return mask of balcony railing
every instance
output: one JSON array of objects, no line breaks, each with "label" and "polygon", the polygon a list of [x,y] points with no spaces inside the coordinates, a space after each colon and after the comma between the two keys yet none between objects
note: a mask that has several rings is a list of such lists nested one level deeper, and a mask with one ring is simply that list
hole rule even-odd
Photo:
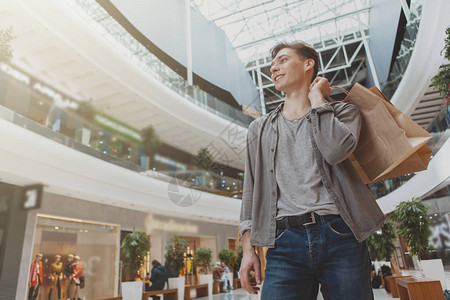
[{"label": "balcony railing", "polygon": [[99,4],[94,0],[66,0],[65,2],[104,37],[124,55],[130,59],[130,63],[134,63],[141,68],[148,74],[187,100],[220,117],[233,122],[238,123],[246,128],[254,119],[236,108],[231,106],[202,90],[197,86],[190,86],[184,78],[170,68],[152,53],[137,40]]},{"label": "balcony railing", "polygon": [[96,124],[81,117],[75,112],[54,107],[50,110],[44,108],[48,105],[42,104],[43,111],[37,112],[33,109],[33,116],[39,116],[39,119],[28,116],[24,116],[7,107],[0,105],[0,117],[52,140],[97,158],[141,174],[150,177],[170,183],[177,179],[177,185],[216,194],[240,199],[242,194],[242,179],[224,176],[211,171],[198,170],[195,166],[174,161],[157,155],[155,160],[155,166],[149,169],[145,157],[142,153],[142,144],[127,139],[113,131],[102,128]]}]

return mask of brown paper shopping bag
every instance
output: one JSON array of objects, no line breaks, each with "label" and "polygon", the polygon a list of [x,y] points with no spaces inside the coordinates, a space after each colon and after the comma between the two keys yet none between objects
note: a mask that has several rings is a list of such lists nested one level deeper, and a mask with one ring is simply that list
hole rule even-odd
[{"label": "brown paper shopping bag", "polygon": [[425,143],[432,137],[429,133],[392,105],[389,101],[376,87],[368,89],[358,83],[357,82],[348,93],[344,101],[352,103],[358,107],[362,115],[362,123],[359,141],[357,146],[350,159],[358,173],[364,182],[368,183],[395,177],[423,170],[427,168],[431,155],[431,151]]}]

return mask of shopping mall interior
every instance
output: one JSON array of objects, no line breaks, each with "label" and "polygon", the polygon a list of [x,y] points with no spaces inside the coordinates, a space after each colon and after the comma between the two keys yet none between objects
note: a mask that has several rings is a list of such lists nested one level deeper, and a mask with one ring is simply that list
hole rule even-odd
[{"label": "shopping mall interior", "polygon": [[[424,167],[415,171],[369,181],[367,185],[388,220],[387,224],[371,235],[367,242],[374,269],[371,276],[383,279],[373,289],[376,300],[409,297],[405,276],[439,284],[440,295],[414,299],[444,299],[443,289],[450,289],[450,74],[450,0],[171,0],[2,0],[0,9],[0,299],[142,299],[125,296],[136,282],[139,294],[145,287],[154,259],[171,268],[179,260],[177,283],[168,285],[176,294],[166,294],[163,299],[260,299],[241,288],[238,271],[242,255],[242,237],[239,232],[248,127],[252,121],[266,115],[283,103],[285,94],[277,90],[271,78],[271,48],[279,42],[305,41],[319,53],[319,76],[348,91],[357,83],[368,88],[377,87],[403,115],[409,117],[429,138],[424,146],[413,153]],[[426,225],[426,230],[415,236],[403,232],[399,210],[403,203],[420,204],[412,210],[420,215],[406,215],[405,220]],[[224,262],[231,291],[217,294],[210,267],[217,262]],[[336,101],[346,101],[346,92],[335,88],[330,97]],[[66,276],[65,266],[83,269],[81,277]],[[264,272],[266,248],[257,246],[256,250]],[[393,274],[384,274],[383,265],[388,266]],[[429,155],[422,161],[421,149]]]}]

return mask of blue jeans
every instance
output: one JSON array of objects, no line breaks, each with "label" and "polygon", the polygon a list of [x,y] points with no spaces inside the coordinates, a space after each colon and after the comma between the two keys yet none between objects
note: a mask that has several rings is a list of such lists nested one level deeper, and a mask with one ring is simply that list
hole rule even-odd
[{"label": "blue jeans", "polygon": [[261,294],[261,300],[316,300],[320,282],[322,294],[325,300],[373,300],[373,294],[370,277],[370,261],[366,244],[358,242],[349,228],[339,215],[326,220],[322,218],[316,224],[292,228],[277,230],[277,236],[274,248],[268,249],[266,256],[267,263],[265,273],[265,278]]}]

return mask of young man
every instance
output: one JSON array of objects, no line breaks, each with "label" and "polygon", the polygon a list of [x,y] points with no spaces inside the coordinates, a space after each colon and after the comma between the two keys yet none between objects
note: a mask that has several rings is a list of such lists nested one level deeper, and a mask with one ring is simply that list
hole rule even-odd
[{"label": "young man", "polygon": [[270,69],[276,89],[285,92],[285,101],[276,110],[250,123],[247,139],[247,149],[240,229],[243,239],[244,254],[239,272],[243,288],[255,295],[260,288],[250,285],[249,272],[254,270],[258,284],[261,280],[259,259],[253,246],[269,247],[266,257],[267,262],[261,299],[317,299],[319,282],[324,299],[364,300],[373,298],[370,280],[370,264],[365,239],[383,224],[384,216],[370,192],[361,180],[348,159],[357,144],[361,125],[361,115],[353,104],[338,102],[329,103],[323,99],[331,93],[330,85],[325,78],[317,77],[319,60],[317,52],[306,43],[297,42],[288,44],[280,43],[272,49],[272,64]]}]

